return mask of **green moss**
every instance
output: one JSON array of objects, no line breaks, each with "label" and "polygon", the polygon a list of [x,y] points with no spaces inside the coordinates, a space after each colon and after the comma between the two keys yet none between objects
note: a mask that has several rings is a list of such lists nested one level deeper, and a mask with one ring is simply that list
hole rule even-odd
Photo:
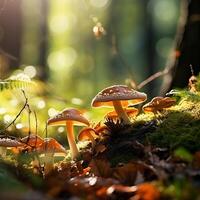
[{"label": "green moss", "polygon": [[196,151],[200,149],[200,101],[195,100],[198,98],[193,99],[189,98],[187,97],[182,99],[177,106],[172,107],[171,109],[163,114],[163,119],[154,133],[149,136],[149,139],[152,144],[157,146],[164,147],[168,147],[172,149],[179,147],[183,147],[192,152]]}]

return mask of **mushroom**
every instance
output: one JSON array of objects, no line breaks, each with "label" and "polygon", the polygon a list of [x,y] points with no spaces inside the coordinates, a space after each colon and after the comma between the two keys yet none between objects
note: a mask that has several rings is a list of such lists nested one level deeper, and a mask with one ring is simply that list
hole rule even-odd
[{"label": "mushroom", "polygon": [[97,136],[95,129],[94,129],[90,127],[85,127],[87,128],[83,128],[79,133],[78,138],[79,141],[89,141],[87,140],[91,141],[92,145],[93,148],[95,144],[95,139]]},{"label": "mushroom", "polygon": [[196,76],[192,75],[189,79],[188,86],[189,87],[189,91],[192,92],[196,93],[197,91],[197,84],[198,80]]},{"label": "mushroom", "polygon": [[42,153],[44,156],[43,160],[44,166],[44,171],[45,175],[52,171],[54,167],[54,157],[57,156],[61,156],[61,155],[65,156],[66,154],[66,150],[58,141],[53,138],[45,138],[42,144],[37,147],[36,149],[37,153],[41,155]]},{"label": "mushroom", "polygon": [[155,114],[161,111],[166,108],[171,107],[176,101],[173,99],[169,97],[154,97],[151,101],[143,106],[143,111],[146,112],[153,112]]},{"label": "mushroom", "polygon": [[125,124],[129,124],[131,123],[125,111],[124,110],[125,107],[128,107],[128,105],[134,105],[139,104],[147,100],[147,95],[144,93],[142,93],[132,89],[125,85],[115,85],[106,88],[101,91],[93,98],[92,102],[92,106],[95,107],[99,107],[103,106],[107,107],[111,107],[113,106],[119,118],[122,119],[123,123]]},{"label": "mushroom", "polygon": [[61,112],[55,116],[49,119],[47,123],[49,124],[47,125],[55,126],[66,125],[67,133],[67,137],[69,145],[72,158],[72,159],[76,159],[79,154],[78,149],[76,144],[75,139],[73,128],[73,125],[78,125],[76,126],[83,125],[89,125],[89,121],[85,118],[81,112],[76,109],[72,108],[68,109],[66,109]]},{"label": "mushroom", "polygon": [[[124,110],[129,117],[132,116],[136,116],[138,113],[139,112],[137,108],[132,107],[130,108],[125,108]],[[112,112],[108,112],[104,117],[106,120],[106,118],[110,118],[114,120],[116,120],[118,117],[117,113],[115,112],[117,111],[110,111]]]},{"label": "mushroom", "polygon": [[36,147],[42,144],[44,140],[39,136],[37,135],[28,135],[30,136],[23,137],[20,141],[26,145],[33,147]]},{"label": "mushroom", "polygon": [[23,146],[16,147],[12,147],[11,149],[13,153],[18,154],[18,153],[24,151],[22,150],[33,151],[31,150],[36,148],[43,143],[44,140],[39,136],[35,135],[30,135],[25,137],[24,137],[19,140],[23,145]]},{"label": "mushroom", "polygon": [[23,146],[23,143],[22,143],[15,138],[16,137],[8,136],[1,136],[0,139],[0,154],[3,158],[6,154],[7,150],[7,148],[18,147]]},{"label": "mushroom", "polygon": [[96,128],[95,129],[97,135],[99,136],[108,134],[109,130],[107,126],[105,125],[101,125],[103,126],[100,126]]}]

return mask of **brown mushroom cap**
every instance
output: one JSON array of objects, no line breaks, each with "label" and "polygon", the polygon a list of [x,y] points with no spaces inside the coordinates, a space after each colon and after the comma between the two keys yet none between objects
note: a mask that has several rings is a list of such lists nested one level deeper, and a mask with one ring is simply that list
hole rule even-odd
[{"label": "brown mushroom cap", "polygon": [[51,118],[47,121],[48,125],[56,126],[59,125],[66,125],[66,121],[73,121],[73,124],[78,126],[81,125],[81,126],[85,125],[89,125],[89,121],[84,117],[82,112],[81,112],[76,109],[72,108],[68,109],[65,109],[59,113],[55,116]]},{"label": "brown mushroom cap", "polygon": [[44,141],[40,136],[35,135],[31,135],[29,136],[24,137],[20,140],[23,144],[24,142],[24,145],[28,145],[34,147],[36,147],[42,144]]},{"label": "brown mushroom cap", "polygon": [[143,106],[143,110],[146,112],[152,112],[159,111],[166,108],[171,107],[176,101],[173,99],[169,97],[154,97],[151,101]]},{"label": "brown mushroom cap", "polygon": [[40,153],[50,152],[57,153],[65,153],[66,155],[66,150],[58,141],[53,138],[45,138],[42,144],[37,148],[37,152]]},{"label": "brown mushroom cap", "polygon": [[126,107],[129,105],[135,105],[143,102],[146,100],[147,96],[145,93],[142,93],[132,89],[125,85],[115,85],[106,88],[101,91],[93,98],[92,102],[92,106],[94,107],[98,107],[102,106],[109,107],[113,106],[113,101],[121,101],[122,107]]},{"label": "brown mushroom cap", "polygon": [[87,128],[83,128],[79,133],[78,138],[79,141],[91,140],[92,137],[93,139],[97,137],[95,129],[94,129],[90,127],[85,127]]},{"label": "brown mushroom cap", "polygon": [[2,138],[0,138],[0,147],[19,147],[24,145],[24,144],[17,140],[12,138],[6,137]]}]

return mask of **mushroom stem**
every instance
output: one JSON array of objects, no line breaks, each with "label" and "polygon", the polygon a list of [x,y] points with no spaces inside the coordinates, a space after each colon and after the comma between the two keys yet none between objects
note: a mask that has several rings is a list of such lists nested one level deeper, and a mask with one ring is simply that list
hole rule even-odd
[{"label": "mushroom stem", "polygon": [[1,148],[0,146],[0,155],[1,157],[5,157],[7,152],[7,147],[2,146]]},{"label": "mushroom stem", "polygon": [[73,122],[71,121],[66,121],[67,137],[71,153],[71,156],[73,160],[77,158],[79,154],[79,152],[76,144],[75,139],[73,128]]},{"label": "mushroom stem", "polygon": [[54,152],[45,152],[44,157],[43,161],[44,159],[44,174],[47,175],[48,174],[53,170],[54,166]]},{"label": "mushroom stem", "polygon": [[122,106],[120,101],[113,101],[113,105],[117,114],[118,114],[118,117],[122,119],[124,124],[131,124],[130,120],[129,120],[128,116],[124,110]]}]

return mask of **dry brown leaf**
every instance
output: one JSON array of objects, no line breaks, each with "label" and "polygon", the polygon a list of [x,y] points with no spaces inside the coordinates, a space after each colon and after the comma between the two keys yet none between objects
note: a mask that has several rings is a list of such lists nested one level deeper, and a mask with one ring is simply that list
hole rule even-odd
[{"label": "dry brown leaf", "polygon": [[138,163],[134,162],[132,163],[128,163],[120,167],[116,167],[113,174],[113,177],[120,181],[121,183],[131,185],[135,185],[137,181],[137,183],[142,182],[145,180],[150,180],[155,179],[157,175],[156,174],[153,169],[149,166],[143,163]]},{"label": "dry brown leaf", "polygon": [[135,194],[132,198],[129,199],[132,200],[159,200],[160,198],[160,193],[158,189],[153,185],[149,183],[144,183],[137,186],[136,196]]},{"label": "dry brown leaf", "polygon": [[94,159],[90,162],[89,167],[91,168],[91,172],[95,174],[93,175],[99,176],[105,178],[112,177],[113,170],[110,165],[110,164],[107,160],[103,159]]}]

